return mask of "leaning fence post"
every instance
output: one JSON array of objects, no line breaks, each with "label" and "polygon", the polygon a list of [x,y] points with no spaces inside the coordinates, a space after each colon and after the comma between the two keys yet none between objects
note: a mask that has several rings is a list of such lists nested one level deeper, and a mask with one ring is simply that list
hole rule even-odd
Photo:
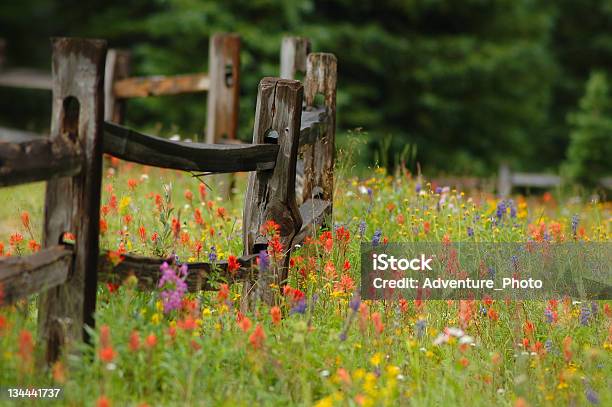
[{"label": "leaning fence post", "polygon": [[283,37],[281,46],[280,59],[280,77],[284,79],[295,79],[296,72],[306,73],[307,57],[311,49],[311,44],[309,39],[304,37]]},{"label": "leaning fence post", "polygon": [[53,80],[52,113],[50,139],[73,143],[80,147],[83,160],[82,172],[76,176],[55,179],[48,181],[45,200],[45,220],[43,232],[43,243],[46,248],[68,240],[74,240],[74,258],[66,283],[40,294],[38,307],[39,335],[41,342],[45,344],[45,357],[47,362],[52,362],[61,356],[64,347],[68,350],[74,342],[89,339],[83,325],[93,326],[96,302],[99,218],[101,178],[104,66],[106,51],[106,41],[65,38],[53,38],[52,42],[53,52],[52,64]]},{"label": "leaning fence post", "polygon": [[312,146],[306,146],[303,151],[304,167],[304,185],[302,198],[304,202],[314,198],[325,200],[331,202],[324,213],[327,217],[331,216],[333,200],[333,174],[335,159],[336,102],[337,62],[336,57],[329,53],[313,53],[308,55],[306,77],[304,81],[304,95],[306,110],[314,107],[316,94],[323,94],[327,120],[321,131],[321,133]]},{"label": "leaning fence post", "polygon": [[302,221],[295,199],[295,182],[297,153],[299,144],[300,124],[303,95],[303,87],[299,81],[285,80],[277,78],[263,78],[259,85],[253,136],[253,144],[273,143],[279,145],[279,152],[274,170],[258,171],[250,174],[245,199],[243,231],[244,255],[255,254],[267,249],[268,242],[266,236],[262,234],[262,226],[269,220],[275,221],[280,227],[280,241],[284,249],[277,263],[279,267],[261,271],[256,281],[245,283],[243,307],[252,308],[255,301],[260,300],[269,304],[274,302],[274,291],[272,284],[279,287],[286,281],[293,238],[300,229]]},{"label": "leaning fence post", "polygon": [[125,118],[126,100],[115,97],[114,86],[115,82],[128,77],[130,72],[131,56],[128,50],[109,49],[107,53],[105,67],[104,100],[105,107],[104,112],[104,117],[105,121],[109,121],[123,125]]}]

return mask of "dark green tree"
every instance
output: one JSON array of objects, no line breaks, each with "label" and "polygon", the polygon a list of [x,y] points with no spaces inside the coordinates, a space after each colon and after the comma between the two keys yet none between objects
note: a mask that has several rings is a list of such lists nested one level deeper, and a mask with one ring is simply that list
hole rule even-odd
[{"label": "dark green tree", "polygon": [[612,101],[610,97],[608,83],[604,74],[600,72],[593,72],[586,85],[585,94],[581,99],[577,111],[568,115],[568,122],[571,127],[570,142],[567,153],[567,158],[564,166],[565,172],[571,181],[582,184],[588,187],[595,187],[600,177],[612,174]]}]

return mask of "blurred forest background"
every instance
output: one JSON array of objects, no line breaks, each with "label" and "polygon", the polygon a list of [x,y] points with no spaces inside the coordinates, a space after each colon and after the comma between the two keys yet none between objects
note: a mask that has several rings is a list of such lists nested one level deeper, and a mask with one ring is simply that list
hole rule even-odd
[{"label": "blurred forest background", "polygon": [[[338,120],[340,144],[348,130],[362,127],[367,144],[361,155],[362,164],[371,164],[383,144],[389,156],[381,159],[388,162],[408,145],[416,147],[416,158],[426,173],[441,173],[486,175],[494,173],[502,160],[510,163],[515,169],[559,172],[563,167],[577,178],[592,170],[610,174],[612,151],[612,114],[606,74],[612,71],[612,1],[608,0],[239,0],[101,0],[77,1],[21,0],[0,3],[0,34],[8,43],[7,66],[50,67],[49,36],[87,36],[107,39],[110,47],[131,49],[134,59],[132,73],[138,75],[184,73],[207,70],[208,40],[214,32],[237,32],[242,36],[240,138],[250,141],[257,84],[262,76],[278,75],[279,53],[282,35],[300,35],[312,38],[313,50],[336,53],[339,61]],[[130,100],[127,115],[129,125],[167,135],[178,132],[187,138],[202,133],[205,123],[205,94]],[[40,130],[48,127],[50,96],[44,92],[0,88],[0,125]]]}]

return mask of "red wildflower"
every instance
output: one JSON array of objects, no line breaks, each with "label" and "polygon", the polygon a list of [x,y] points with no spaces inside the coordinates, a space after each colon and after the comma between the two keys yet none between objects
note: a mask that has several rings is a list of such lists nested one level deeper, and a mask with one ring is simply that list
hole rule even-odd
[{"label": "red wildflower", "polygon": [[217,294],[217,299],[219,302],[223,302],[224,301],[228,298],[229,294],[229,288],[228,284],[221,284],[219,290]]},{"label": "red wildflower", "polygon": [[497,321],[499,319],[499,315],[498,314],[493,308],[489,308],[488,312],[487,313],[488,317],[493,321]]},{"label": "red wildflower", "polygon": [[131,191],[134,191],[135,189],[138,185],[138,181],[135,179],[128,179],[128,186]]},{"label": "red wildflower", "polygon": [[355,287],[355,285],[353,279],[347,274],[343,274],[341,277],[340,281],[335,284],[334,286],[334,290],[337,291],[341,291],[347,293],[352,292]]},{"label": "red wildflower", "polygon": [[159,236],[157,232],[154,232],[151,236],[151,240],[152,242],[156,242]]},{"label": "red wildflower", "polygon": [[204,183],[200,183],[199,186],[199,193],[200,199],[203,203],[206,199],[207,192],[206,190],[206,186]]},{"label": "red wildflower", "polygon": [[32,252],[36,252],[40,250],[41,246],[41,245],[36,242],[35,240],[31,239],[29,242],[29,248]]},{"label": "red wildflower", "polygon": [[161,210],[163,203],[163,202],[162,198],[160,194],[155,194],[155,196],[154,201],[156,206],[158,210]]},{"label": "red wildflower", "polygon": [[117,198],[115,194],[112,194],[109,199],[109,204],[110,208],[116,211],[118,207],[118,205]]},{"label": "red wildflower", "polygon": [[100,342],[102,347],[110,346],[110,327],[105,324],[100,327]]},{"label": "red wildflower", "polygon": [[64,366],[62,362],[58,361],[53,364],[52,369],[52,376],[54,381],[58,383],[64,383],[66,380],[66,374]]},{"label": "red wildflower", "polygon": [[27,211],[23,211],[21,215],[21,217],[22,223],[25,229],[29,229],[30,225],[30,217],[28,212]]},{"label": "red wildflower", "polygon": [[430,222],[426,221],[423,224],[423,229],[425,234],[428,234],[430,231]]},{"label": "red wildflower", "polygon": [[230,255],[228,258],[228,271],[232,274],[239,270],[240,266],[236,256]]},{"label": "red wildflower", "polygon": [[129,345],[129,349],[133,352],[137,351],[139,349],[140,345],[140,340],[138,332],[135,330],[131,332],[130,336]]},{"label": "red wildflower", "polygon": [[181,225],[178,219],[176,218],[172,218],[172,230],[174,238],[177,239],[179,236]]},{"label": "red wildflower", "polygon": [[106,284],[107,288],[111,294],[117,291],[120,285],[115,283],[109,283],[111,282],[107,283]]},{"label": "red wildflower", "polygon": [[523,328],[526,335],[532,335],[535,329],[535,325],[533,323],[533,322],[526,320],[528,321],[525,321]]},{"label": "red wildflower", "polygon": [[30,362],[32,357],[33,347],[34,347],[33,342],[32,334],[27,330],[21,330],[19,337],[19,349],[18,353],[22,360],[26,364]]},{"label": "red wildflower", "polygon": [[193,199],[193,193],[188,189],[187,188],[184,192],[185,199],[191,203]]},{"label": "red wildflower", "polygon": [[226,213],[226,209],[223,207],[218,207],[217,210],[217,214],[221,219],[225,219],[227,215]]},{"label": "red wildflower", "polygon": [[96,406],[99,407],[111,407],[111,403],[110,401],[106,396],[102,395],[97,399]]},{"label": "red wildflower", "polygon": [[108,214],[110,211],[110,209],[108,205],[102,205],[100,209],[101,215],[104,216],[108,215]]},{"label": "red wildflower", "polygon": [[382,318],[380,314],[381,313],[376,312],[371,315],[371,318],[374,326],[377,333],[380,334],[382,333],[384,329],[384,325],[382,322]]},{"label": "red wildflower", "polygon": [[130,214],[125,214],[127,215],[124,215],[123,219],[125,224],[128,225],[130,224],[133,218],[132,217]]},{"label": "red wildflower", "polygon": [[348,243],[350,239],[350,231],[343,226],[340,226],[336,231],[336,239],[341,242]]},{"label": "red wildflower", "polygon": [[22,242],[24,238],[23,239],[23,235],[17,232],[12,234],[11,234],[9,238],[9,243],[11,246],[15,246]]},{"label": "red wildflower", "polygon": [[151,349],[155,347],[157,343],[157,338],[154,333],[150,333],[147,337],[145,341],[146,346]]},{"label": "red wildflower", "polygon": [[343,267],[343,271],[345,271],[345,272],[349,270],[350,270],[351,266],[350,262],[347,260],[345,260]]},{"label": "red wildflower", "polygon": [[4,254],[4,243],[0,242],[0,256],[3,256]]},{"label": "red wildflower", "polygon": [[101,218],[99,222],[99,231],[101,235],[103,235],[107,232],[108,228],[108,226],[107,221],[103,218]]},{"label": "red wildflower", "polygon": [[184,231],[180,233],[180,236],[181,244],[186,245],[190,242],[190,240],[189,233],[186,231]]},{"label": "red wildflower", "polygon": [[258,324],[257,326],[249,338],[249,342],[250,342],[254,349],[259,349],[262,347],[266,337],[265,333],[261,324]]},{"label": "red wildflower", "polygon": [[196,223],[196,224],[201,225],[204,223],[201,212],[199,208],[195,208],[194,211],[194,219]]},{"label": "red wildflower", "polygon": [[271,314],[273,324],[276,325],[280,324],[281,318],[281,309],[277,306],[275,306],[270,309],[270,316]]},{"label": "red wildflower", "polygon": [[271,250],[273,255],[277,255],[282,254],[283,250],[284,249],[282,244],[278,235],[275,235],[269,242],[269,246]]},{"label": "red wildflower", "polygon": [[146,230],[144,226],[142,224],[139,228],[139,234],[141,242],[145,242],[147,237],[146,234]]},{"label": "red wildflower", "polygon": [[114,350],[111,346],[108,346],[101,348],[99,352],[99,357],[101,361],[105,363],[109,363],[112,362],[116,355],[115,351]]},{"label": "red wildflower", "polygon": [[279,225],[273,220],[268,220],[262,225],[261,230],[260,229],[261,234],[268,236],[274,236],[279,234],[280,230],[280,225]]},{"label": "red wildflower", "polygon": [[249,331],[252,325],[252,324],[249,318],[245,316],[244,316],[238,321],[238,325],[242,331],[246,333],[247,332]]},{"label": "red wildflower", "polygon": [[571,344],[572,346],[572,338],[568,336],[566,337],[565,337],[562,343],[563,351],[566,362],[570,361],[572,357]]},{"label": "red wildflower", "polygon": [[398,214],[396,218],[396,220],[399,225],[403,225],[405,221],[405,219],[404,215],[400,214]]}]

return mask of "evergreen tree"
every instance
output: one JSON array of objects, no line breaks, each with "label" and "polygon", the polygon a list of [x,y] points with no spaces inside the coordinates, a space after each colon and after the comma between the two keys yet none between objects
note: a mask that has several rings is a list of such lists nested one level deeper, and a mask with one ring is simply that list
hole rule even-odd
[{"label": "evergreen tree", "polygon": [[612,108],[606,76],[600,72],[593,72],[586,85],[585,93],[580,101],[577,111],[568,115],[568,122],[571,127],[570,139],[565,166],[565,172],[571,181],[593,188],[597,183],[598,179],[604,176],[612,174]]}]

